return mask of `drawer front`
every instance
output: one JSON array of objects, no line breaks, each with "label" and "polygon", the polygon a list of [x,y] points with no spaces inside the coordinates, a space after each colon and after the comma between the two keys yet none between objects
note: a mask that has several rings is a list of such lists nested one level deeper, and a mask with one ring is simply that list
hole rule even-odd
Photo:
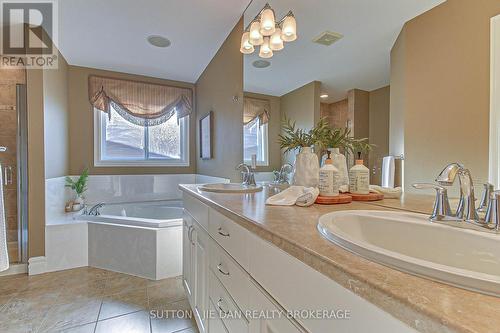
[{"label": "drawer front", "polygon": [[251,286],[251,281],[249,275],[217,244],[212,240],[210,243],[210,267],[212,271],[233,298],[238,306],[244,311],[249,310],[249,301]]},{"label": "drawer front", "polygon": [[249,261],[247,247],[247,243],[248,231],[223,215],[212,209],[209,209],[209,233],[214,240],[223,248],[246,270],[248,270],[248,265]]},{"label": "drawer front", "polygon": [[210,288],[209,286],[210,301],[215,305],[215,309],[220,316],[229,333],[248,333],[249,325],[244,316],[244,315],[231,298],[231,297],[212,272],[209,279]]},{"label": "drawer front", "polygon": [[216,315],[218,312],[216,309],[214,304],[210,300],[210,305],[209,309],[211,314],[212,314],[209,319],[208,330],[211,333],[228,333],[228,332],[222,321],[220,317]]},{"label": "drawer front", "polygon": [[203,203],[197,199],[189,195],[184,193],[183,196],[183,201],[184,207],[199,224],[208,231],[208,210],[209,210],[208,206]]}]

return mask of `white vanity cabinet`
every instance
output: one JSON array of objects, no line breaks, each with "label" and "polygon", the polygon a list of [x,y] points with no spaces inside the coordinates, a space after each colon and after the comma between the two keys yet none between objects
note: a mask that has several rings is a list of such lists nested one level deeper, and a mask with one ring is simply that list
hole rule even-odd
[{"label": "white vanity cabinet", "polygon": [[[382,332],[394,332],[403,333],[416,331],[377,307],[277,247],[254,234],[213,208],[209,206],[185,192],[184,197],[185,208],[183,245],[184,285],[201,333],[267,333]],[[351,319],[311,318],[298,316],[292,317],[287,316],[288,312],[301,311],[324,311],[345,310],[350,313]]]}]

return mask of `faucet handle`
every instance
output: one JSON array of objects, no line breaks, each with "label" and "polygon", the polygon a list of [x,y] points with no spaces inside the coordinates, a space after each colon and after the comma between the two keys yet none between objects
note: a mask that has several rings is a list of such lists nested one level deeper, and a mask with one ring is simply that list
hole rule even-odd
[{"label": "faucet handle", "polygon": [[415,189],[432,189],[436,190],[436,197],[433,209],[432,214],[429,219],[432,221],[436,221],[443,220],[444,218],[452,216],[452,214],[450,206],[446,188],[440,185],[429,183],[416,183],[412,185]]},{"label": "faucet handle", "polygon": [[489,198],[484,224],[491,226],[497,231],[500,230],[500,207],[498,203],[500,199],[500,191],[493,191],[491,192],[490,193]]},{"label": "faucet handle", "polygon": [[491,195],[494,191],[494,186],[490,183],[487,183],[483,184],[484,187],[479,206],[477,209],[478,212],[485,212],[489,203]]}]

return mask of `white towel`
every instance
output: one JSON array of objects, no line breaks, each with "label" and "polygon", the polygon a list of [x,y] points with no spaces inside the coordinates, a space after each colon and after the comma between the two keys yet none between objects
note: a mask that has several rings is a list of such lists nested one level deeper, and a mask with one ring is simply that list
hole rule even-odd
[{"label": "white towel", "polygon": [[0,271],[8,270],[9,266],[9,261],[7,244],[6,229],[5,207],[4,207],[3,184],[2,173],[3,175],[1,164],[0,167]]},{"label": "white towel", "polygon": [[313,187],[295,186],[291,186],[283,191],[275,195],[270,197],[266,200],[266,204],[270,205],[291,206],[296,205],[305,207],[314,204],[315,201],[319,194],[319,190]]}]

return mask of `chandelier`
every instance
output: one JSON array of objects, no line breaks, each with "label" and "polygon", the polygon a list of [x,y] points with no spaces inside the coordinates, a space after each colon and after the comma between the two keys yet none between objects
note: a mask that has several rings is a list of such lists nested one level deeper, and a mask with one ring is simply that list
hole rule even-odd
[{"label": "chandelier", "polygon": [[296,20],[291,10],[280,20],[276,22],[274,9],[267,3],[259,13],[246,28],[242,36],[241,43],[240,52],[244,54],[252,54],[256,46],[260,46],[259,55],[262,58],[271,58],[273,55],[273,51],[278,51],[284,49],[284,42],[291,42],[297,39],[296,24]]}]

